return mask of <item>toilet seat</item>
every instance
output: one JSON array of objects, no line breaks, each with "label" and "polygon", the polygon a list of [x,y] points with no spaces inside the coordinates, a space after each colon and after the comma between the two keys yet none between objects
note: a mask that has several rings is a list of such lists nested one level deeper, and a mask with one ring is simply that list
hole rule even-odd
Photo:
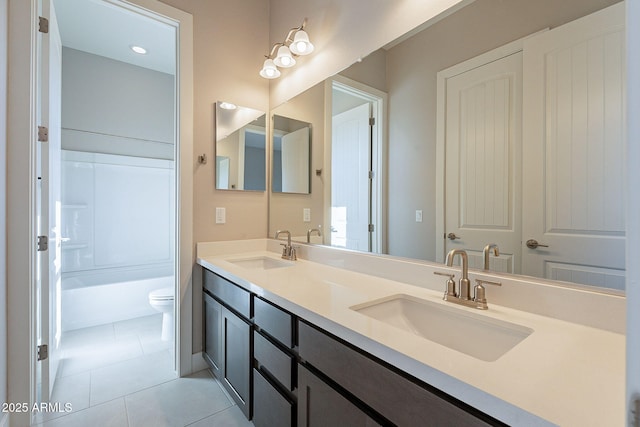
[{"label": "toilet seat", "polygon": [[174,300],[174,289],[170,287],[166,287],[168,288],[163,288],[153,291],[149,293],[149,301],[165,301]]}]

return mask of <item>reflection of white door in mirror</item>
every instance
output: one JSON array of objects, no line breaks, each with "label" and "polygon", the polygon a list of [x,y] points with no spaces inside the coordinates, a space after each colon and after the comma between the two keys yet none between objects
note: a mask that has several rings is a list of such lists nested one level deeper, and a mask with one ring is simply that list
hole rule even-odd
[{"label": "reflection of white door in mirror", "polygon": [[515,190],[520,182],[521,169],[519,159],[521,136],[522,53],[519,52],[481,65],[470,63],[468,70],[447,79],[446,85],[445,194],[445,233],[454,233],[459,239],[446,239],[445,251],[463,248],[469,253],[469,267],[483,268],[482,249],[487,243],[495,243],[499,246],[500,258],[491,257],[490,270],[519,274],[521,229],[519,199]]},{"label": "reflection of white door in mirror", "polygon": [[624,1],[593,14],[526,40],[524,46],[523,139],[524,149],[523,182],[526,196],[523,201],[523,245],[531,238],[549,247],[523,246],[523,273],[553,279],[623,290],[625,281],[624,154],[624,96],[625,90]]},{"label": "reflection of white door in mirror", "polygon": [[305,127],[287,134],[281,136],[282,188],[282,192],[307,194],[310,192],[309,185],[309,127]]},{"label": "reflection of white door in mirror", "polygon": [[216,156],[216,189],[229,189],[229,185],[230,163],[229,158],[224,156]]},{"label": "reflection of white door in mirror", "polygon": [[344,247],[355,250],[370,251],[369,230],[368,226],[370,219],[369,192],[370,148],[370,131],[369,120],[371,107],[368,102],[332,117],[332,140],[331,151],[332,155],[331,222],[331,245]]}]

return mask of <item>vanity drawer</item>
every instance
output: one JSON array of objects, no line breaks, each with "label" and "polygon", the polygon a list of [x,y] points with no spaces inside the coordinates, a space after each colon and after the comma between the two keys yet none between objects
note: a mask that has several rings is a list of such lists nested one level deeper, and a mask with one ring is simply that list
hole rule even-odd
[{"label": "vanity drawer", "polygon": [[247,319],[251,319],[250,307],[251,295],[248,291],[212,272],[203,268],[203,283],[204,289],[208,291],[226,305]]},{"label": "vanity drawer", "polygon": [[254,330],[254,357],[257,362],[259,367],[263,367],[278,381],[289,390],[293,390],[294,386],[293,380],[294,358],[280,349],[259,333]]},{"label": "vanity drawer", "polygon": [[295,414],[295,404],[281,394],[258,370],[253,369],[253,387],[254,391],[253,410],[253,424],[257,427],[292,427]]},{"label": "vanity drawer", "polygon": [[505,425],[498,421],[431,386],[405,374],[401,374],[396,368],[354,349],[348,345],[322,331],[303,322],[299,322],[299,353],[300,357],[384,417],[396,425],[414,425],[416,420],[429,420],[429,425],[457,425],[472,426]]},{"label": "vanity drawer", "polygon": [[277,307],[261,299],[254,297],[254,322],[258,327],[269,335],[274,338],[287,347],[294,348],[294,336],[293,331],[294,323],[294,319],[292,315]]}]

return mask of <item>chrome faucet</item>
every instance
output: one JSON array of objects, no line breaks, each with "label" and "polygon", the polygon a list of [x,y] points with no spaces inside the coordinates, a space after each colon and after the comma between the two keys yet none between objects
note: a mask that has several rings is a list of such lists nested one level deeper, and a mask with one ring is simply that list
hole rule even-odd
[{"label": "chrome faucet", "polygon": [[321,237],[322,235],[320,230],[316,228],[312,228],[307,231],[307,243],[310,243],[311,234],[315,232],[316,232],[318,237]]},{"label": "chrome faucet", "polygon": [[290,231],[286,230],[278,230],[275,234],[275,239],[278,239],[280,234],[287,234],[287,244],[281,244],[283,247],[282,255],[281,258],[289,260],[297,260],[296,249],[292,247],[291,242],[291,235]]},{"label": "chrome faucet", "polygon": [[[462,276],[459,282],[460,293],[456,293],[454,275],[449,273],[434,272],[434,274],[448,277],[447,284],[447,288],[443,298],[446,301],[483,310],[488,309],[486,297],[486,290],[484,286],[486,284],[501,286],[501,283],[489,281],[481,279],[476,279],[476,284],[474,287],[473,298],[470,294],[470,282],[468,276],[468,257],[465,251],[460,249],[454,249],[447,254],[446,261],[446,265],[452,267],[455,255],[459,255],[461,259],[462,269]],[[489,250],[485,248],[485,252],[487,255]],[[495,249],[497,252],[497,245]]]},{"label": "chrome faucet", "polygon": [[489,270],[489,260],[490,252],[493,248],[493,253],[496,258],[500,255],[498,245],[494,243],[490,243],[485,246],[483,250],[484,268],[484,270]]},{"label": "chrome faucet", "polygon": [[453,249],[447,254],[446,261],[446,266],[453,266],[453,262],[456,255],[459,255],[461,259],[462,275],[459,281],[459,294],[458,299],[471,300],[470,291],[470,282],[468,276],[468,258],[467,254],[464,250],[458,249]]}]

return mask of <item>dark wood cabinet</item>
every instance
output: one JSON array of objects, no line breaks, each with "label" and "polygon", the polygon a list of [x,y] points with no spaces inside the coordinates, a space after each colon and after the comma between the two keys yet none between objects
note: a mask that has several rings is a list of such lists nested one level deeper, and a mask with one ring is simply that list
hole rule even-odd
[{"label": "dark wood cabinet", "polygon": [[204,312],[205,316],[204,329],[205,336],[204,345],[204,356],[211,368],[214,375],[218,377],[223,377],[223,354],[224,345],[222,333],[223,307],[219,302],[206,293],[204,293]]},{"label": "dark wood cabinet", "polygon": [[[364,405],[394,425],[403,426],[417,425],[450,426],[487,426],[492,425],[503,426],[504,424],[429,385],[401,372],[393,367],[307,323],[300,321],[298,326],[299,352],[300,358],[326,376]],[[298,382],[302,384],[301,377]]]},{"label": "dark wood cabinet", "polygon": [[257,427],[290,427],[295,425],[295,402],[291,396],[279,391],[279,386],[275,384],[262,372],[254,369],[253,375],[254,393],[253,403],[254,407],[253,414],[253,424]]},{"label": "dark wood cabinet", "polygon": [[295,370],[297,355],[293,350],[295,339],[294,316],[269,302],[254,296],[254,364],[255,368],[253,376],[254,392],[254,415],[253,422],[256,427],[278,427],[295,426],[296,397],[294,392],[296,387]]},{"label": "dark wood cabinet", "polygon": [[241,315],[250,315],[250,293],[207,270],[204,270],[204,315],[205,349],[204,356],[214,373],[248,419],[251,419],[252,333],[252,326],[250,320]]},{"label": "dark wood cabinet", "polygon": [[251,377],[251,325],[241,318],[223,306],[223,318],[222,322],[224,347],[224,360],[223,364],[224,368],[223,383],[240,408],[249,420],[251,417],[250,393]]},{"label": "dark wood cabinet", "polygon": [[203,273],[205,331],[204,356],[213,372],[247,417],[258,427],[300,427],[369,426],[392,425],[483,426],[504,424],[480,411],[304,320],[216,274],[205,269]]},{"label": "dark wood cabinet", "polygon": [[298,427],[334,427],[338,426],[351,427],[368,427],[380,425],[370,417],[357,406],[318,377],[301,365],[298,365],[298,382],[299,386],[298,399]]}]

